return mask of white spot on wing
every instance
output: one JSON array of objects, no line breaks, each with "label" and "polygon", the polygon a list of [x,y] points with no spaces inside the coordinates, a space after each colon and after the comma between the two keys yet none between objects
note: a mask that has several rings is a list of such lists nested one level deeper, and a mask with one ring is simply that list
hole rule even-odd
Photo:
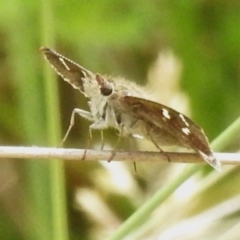
[{"label": "white spot on wing", "polygon": [[189,129],[190,128],[184,127],[186,128],[182,128],[182,132],[187,135],[189,135],[191,133]]},{"label": "white spot on wing", "polygon": [[143,139],[143,136],[137,134],[133,134],[132,136],[139,139]]},{"label": "white spot on wing", "polygon": [[185,125],[189,127],[189,124],[185,118],[182,114],[179,114],[179,116],[185,124]]},{"label": "white spot on wing", "polygon": [[212,155],[208,156],[210,155],[207,155],[201,151],[198,151],[201,156],[202,156],[205,161],[218,171],[221,172],[221,162],[219,161]]},{"label": "white spot on wing", "polygon": [[67,70],[70,71],[70,69],[67,65],[63,58],[59,57],[59,61],[62,62],[62,63]]},{"label": "white spot on wing", "polygon": [[168,119],[172,119],[171,118],[167,109],[163,108],[162,111],[163,116]]}]

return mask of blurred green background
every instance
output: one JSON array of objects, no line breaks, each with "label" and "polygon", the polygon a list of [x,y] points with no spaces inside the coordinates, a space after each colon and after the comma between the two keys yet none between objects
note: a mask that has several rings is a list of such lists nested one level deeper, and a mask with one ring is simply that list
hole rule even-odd
[{"label": "blurred green background", "polygon": [[[37,49],[44,45],[55,49],[93,72],[105,73],[115,76],[123,76],[147,87],[161,102],[189,115],[203,127],[210,140],[216,137],[240,115],[240,1],[152,1],[140,0],[92,1],[82,0],[54,1],[44,0],[38,1],[0,0],[0,145],[29,146],[57,146],[68,126],[72,110],[76,107],[87,109],[87,101],[81,94],[59,78],[55,80],[55,75]],[[103,239],[114,234],[119,225],[151,197],[156,190],[167,185],[185,169],[183,164],[171,164],[145,163],[138,164],[138,171],[136,176],[131,163],[77,162],[1,159],[0,164],[0,239],[36,240]],[[149,217],[125,239],[217,239],[238,239],[240,232],[238,223],[240,219],[240,201],[230,202],[239,196],[240,188],[240,180],[238,168],[223,167],[222,175],[208,167],[199,169],[199,173],[186,182]],[[77,117],[75,126],[64,146],[83,148],[87,145],[89,122]],[[116,131],[104,131],[106,149],[111,149],[117,139]],[[191,227],[180,226],[180,230],[170,230],[173,226],[193,217],[197,216]],[[99,149],[100,132],[94,132],[91,148]],[[221,150],[234,151],[239,150],[239,139],[235,139],[227,148]],[[152,148],[151,144],[144,142],[136,143],[134,147],[146,150]],[[118,149],[123,149],[130,143],[125,139]],[[179,235],[169,238],[174,231]],[[186,235],[180,235],[182,229]]]}]

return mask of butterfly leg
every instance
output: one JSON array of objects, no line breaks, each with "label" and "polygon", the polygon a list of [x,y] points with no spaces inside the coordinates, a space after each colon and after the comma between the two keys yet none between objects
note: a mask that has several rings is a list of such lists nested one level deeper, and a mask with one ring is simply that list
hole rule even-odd
[{"label": "butterfly leg", "polygon": [[[132,128],[136,128],[136,129],[140,128],[145,129],[143,136],[152,141],[152,142],[156,147],[159,151],[165,155],[169,163],[170,162],[171,162],[170,158],[168,154],[162,150],[153,138],[150,131],[152,129],[148,127],[146,127],[146,125],[143,121],[138,119],[132,126]],[[139,137],[138,134],[136,136],[135,134],[132,136]]]},{"label": "butterfly leg", "polygon": [[87,149],[88,149],[92,139],[92,131],[90,127],[89,130],[89,135],[86,148],[85,147],[84,153],[82,159],[82,160],[86,160],[85,159],[87,153]]},{"label": "butterfly leg", "polygon": [[[132,136],[130,138],[130,149],[133,149],[134,144],[134,140]],[[137,174],[137,165],[135,161],[133,163],[134,174],[138,175]]]},{"label": "butterfly leg", "polygon": [[101,152],[103,150],[104,146],[104,137],[103,130],[101,130]]},{"label": "butterfly leg", "polygon": [[[114,146],[112,155],[108,161],[109,162],[113,159],[116,153],[116,151],[115,151],[117,147],[117,146],[122,138],[124,134],[125,137],[128,136],[130,137],[130,149],[132,149],[132,143],[133,145],[132,138],[131,139],[132,135],[131,133],[124,133],[124,125],[121,123],[119,123],[119,134],[116,144],[115,142],[115,146]],[[134,172],[136,175],[137,171],[137,167],[136,162],[133,162]],[[137,120],[137,122],[133,124],[134,125],[140,120]],[[133,127],[135,126],[131,126]]]},{"label": "butterfly leg", "polygon": [[165,155],[169,163],[170,161],[171,163],[171,160],[169,156],[166,152],[161,149],[155,141],[149,133],[149,135],[150,139],[154,145],[155,145],[158,150],[159,148],[159,151]]},{"label": "butterfly leg", "polygon": [[113,148],[112,153],[112,154],[108,160],[108,162],[111,162],[114,157],[116,154],[116,150],[119,143],[123,136],[123,124],[119,124],[119,130],[120,128],[118,138]]},{"label": "butterfly leg", "polygon": [[[143,121],[139,119],[136,120],[136,121],[132,123],[131,128],[132,129],[143,129],[144,124],[145,125]],[[140,139],[144,138],[142,135],[133,133],[130,135],[134,138],[136,138]],[[134,172],[136,175],[137,173],[137,166],[136,162],[133,162]]]},{"label": "butterfly leg", "polygon": [[92,120],[92,116],[90,112],[85,111],[81,109],[75,108],[72,113],[71,115],[70,122],[68,129],[65,135],[60,144],[62,146],[63,144],[66,140],[71,130],[74,125],[75,119],[75,115],[76,113],[80,115],[81,116],[85,115],[84,116],[84,118],[86,118],[90,120]]},{"label": "butterfly leg", "polygon": [[[112,154],[110,158],[109,157],[108,162],[109,162],[113,159],[116,154],[116,150],[119,143],[123,136],[123,126],[121,126],[121,130],[120,132],[117,140],[114,147],[113,148]],[[133,163],[134,173],[137,174],[137,166],[135,160]],[[132,146],[132,138],[130,138],[130,145]],[[131,147],[130,147],[131,150],[133,148]]]},{"label": "butterfly leg", "polygon": [[[74,125],[75,121],[75,114],[77,114],[84,118],[89,120],[90,121],[94,121],[91,113],[83,110],[81,109],[75,108],[72,113],[71,115],[70,122],[68,129],[65,135],[60,144],[61,147],[66,140],[71,130]],[[86,148],[83,156],[83,160],[85,158],[86,152]],[[90,133],[90,140],[91,138],[91,131]],[[89,139],[88,146],[90,141]]]},{"label": "butterfly leg", "polygon": [[[83,160],[85,159],[87,151],[88,146],[90,145],[90,141],[92,140],[92,130],[94,129],[99,130],[100,128],[101,132],[101,143],[102,141],[101,147],[101,151],[104,145],[103,136],[103,130],[101,130],[105,128],[105,122],[101,119],[97,121],[90,125],[89,130],[89,138],[88,142],[87,147],[84,152],[82,159]],[[83,115],[81,111],[80,117],[81,116],[88,119],[89,120],[95,121],[94,120],[93,118],[88,118],[88,116],[86,115]],[[84,111],[84,114],[89,113],[85,111]],[[89,114],[91,114],[90,112]]]},{"label": "butterfly leg", "polygon": [[103,150],[104,144],[104,138],[103,129],[107,128],[106,123],[104,119],[99,119],[99,120],[94,122],[94,123],[90,125],[90,130],[96,129],[94,130],[100,130],[101,132],[101,150]]}]

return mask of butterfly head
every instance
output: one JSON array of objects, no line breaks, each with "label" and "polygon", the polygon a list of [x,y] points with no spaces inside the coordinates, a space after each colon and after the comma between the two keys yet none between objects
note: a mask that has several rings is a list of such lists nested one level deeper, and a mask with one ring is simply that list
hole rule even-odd
[{"label": "butterfly head", "polygon": [[96,75],[96,80],[98,84],[100,91],[101,95],[106,97],[111,96],[114,92],[114,85],[111,83],[105,80],[101,75],[97,74]]}]

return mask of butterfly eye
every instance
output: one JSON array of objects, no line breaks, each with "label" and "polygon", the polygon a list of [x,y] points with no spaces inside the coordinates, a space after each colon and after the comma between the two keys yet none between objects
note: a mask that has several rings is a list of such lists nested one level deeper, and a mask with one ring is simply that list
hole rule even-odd
[{"label": "butterfly eye", "polygon": [[100,88],[101,94],[104,96],[108,96],[112,94],[113,90],[112,86],[110,84],[106,84],[105,86]]},{"label": "butterfly eye", "polygon": [[104,96],[108,96],[112,94],[113,90],[113,86],[107,82],[105,81],[104,80],[99,74],[96,74],[96,79],[99,85],[100,90],[102,95]]}]

